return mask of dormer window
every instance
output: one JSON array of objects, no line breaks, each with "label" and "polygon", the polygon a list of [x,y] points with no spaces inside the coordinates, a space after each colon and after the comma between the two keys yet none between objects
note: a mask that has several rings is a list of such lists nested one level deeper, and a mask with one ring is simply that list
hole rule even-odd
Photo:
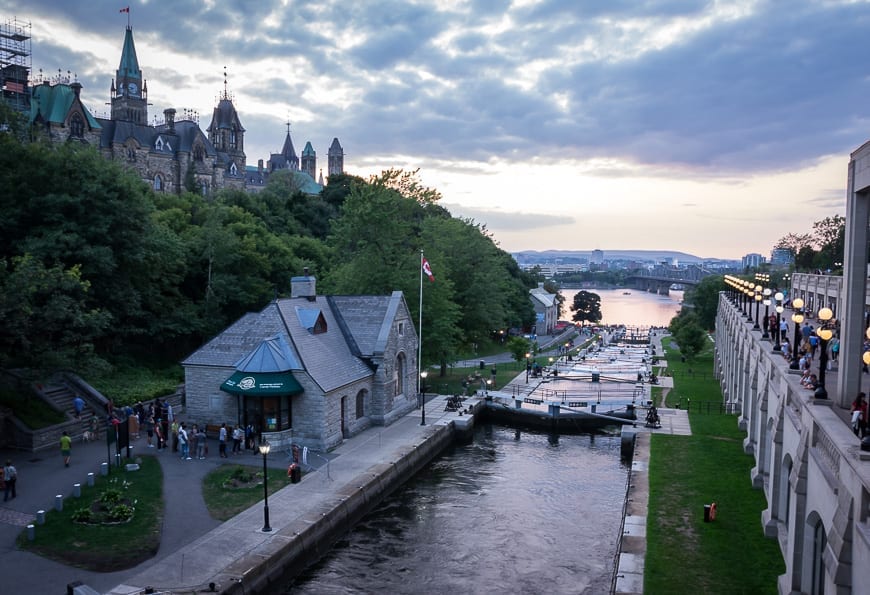
[{"label": "dormer window", "polygon": [[233,162],[232,162],[229,169],[229,173],[233,176],[239,175],[238,174],[238,170],[235,163]]},{"label": "dormer window", "polygon": [[155,143],[155,149],[159,151],[163,151],[164,143],[162,137],[158,137],[156,142]]}]

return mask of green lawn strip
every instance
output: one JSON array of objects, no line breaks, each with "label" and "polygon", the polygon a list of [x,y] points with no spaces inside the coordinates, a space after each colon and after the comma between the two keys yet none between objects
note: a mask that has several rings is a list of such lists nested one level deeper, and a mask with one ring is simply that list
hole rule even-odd
[{"label": "green lawn strip", "polygon": [[[212,471],[203,480],[202,487],[204,500],[211,516],[218,520],[225,521],[235,516],[258,502],[263,500],[262,467],[234,465],[226,464]],[[270,495],[291,483],[290,479],[286,473],[270,468],[268,480],[268,491]],[[236,485],[232,485],[232,479],[243,481],[236,481]]]},{"label": "green lawn strip", "polygon": [[[109,572],[131,568],[154,556],[159,548],[164,512],[162,496],[163,477],[159,462],[152,456],[142,456],[139,471],[129,471],[112,468],[109,477],[96,476],[94,488],[82,484],[80,498],[75,498],[70,494],[64,496],[63,511],[47,510],[45,524],[36,526],[34,542],[28,541],[25,530],[16,540],[20,547],[65,564],[99,572]],[[130,522],[112,525],[88,525],[73,522],[72,517],[80,508],[88,508],[106,488],[119,488],[135,511]]]},{"label": "green lawn strip", "polygon": [[[775,593],[777,576],[785,570],[776,540],[765,539],[760,522],[761,511],[767,507],[762,491],[751,488],[750,471],[754,464],[753,458],[742,451],[744,433],[737,428],[737,416],[689,412],[693,435],[689,437],[658,435],[651,436],[650,493],[644,591],[651,593],[680,592],[718,593]],[[707,374],[706,380],[676,374],[674,391],[686,398],[721,401],[718,383]],[[679,371],[712,369],[712,354],[708,352],[692,362],[681,362],[678,353],[668,350],[670,368]],[[717,519],[710,523],[703,522],[703,506],[713,502],[717,504]]]}]

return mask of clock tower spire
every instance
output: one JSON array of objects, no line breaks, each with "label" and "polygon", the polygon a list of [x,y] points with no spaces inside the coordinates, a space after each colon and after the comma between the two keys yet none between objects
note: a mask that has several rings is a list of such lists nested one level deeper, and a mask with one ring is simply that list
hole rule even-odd
[{"label": "clock tower spire", "polygon": [[140,124],[147,124],[147,87],[140,70],[132,33],[132,28],[127,25],[120,63],[110,91],[111,95],[112,120],[133,122]]}]

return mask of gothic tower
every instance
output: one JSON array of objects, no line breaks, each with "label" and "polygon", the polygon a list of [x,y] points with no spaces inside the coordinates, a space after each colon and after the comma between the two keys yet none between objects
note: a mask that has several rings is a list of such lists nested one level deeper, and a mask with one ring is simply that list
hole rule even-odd
[{"label": "gothic tower", "polygon": [[213,112],[212,120],[207,130],[209,139],[219,153],[225,153],[229,159],[234,163],[238,172],[244,172],[246,165],[246,156],[244,152],[244,136],[245,130],[242,126],[236,110],[227,89],[226,74],[225,72],[224,90]]},{"label": "gothic tower", "polygon": [[314,180],[316,171],[316,154],[309,140],[303,150],[301,156],[301,170],[306,173]]},{"label": "gothic tower", "polygon": [[110,89],[112,120],[133,122],[140,124],[147,124],[147,85],[142,76],[137,57],[132,34],[132,28],[128,25],[126,29],[120,64]]},{"label": "gothic tower", "polygon": [[335,174],[343,174],[344,152],[337,138],[334,138],[328,152],[328,176],[331,176]]},{"label": "gothic tower", "polygon": [[281,153],[285,160],[286,167],[293,171],[299,170],[299,160],[293,145],[290,134],[290,122],[287,122],[287,133]]}]

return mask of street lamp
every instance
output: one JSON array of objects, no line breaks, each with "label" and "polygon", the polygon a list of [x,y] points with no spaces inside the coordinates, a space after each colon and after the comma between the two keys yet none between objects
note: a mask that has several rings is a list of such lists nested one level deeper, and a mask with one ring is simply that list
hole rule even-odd
[{"label": "street lamp", "polygon": [[775,336],[775,344],[773,348],[773,352],[781,352],[782,348],[781,343],[781,332],[780,328],[781,322],[781,315],[784,309],[782,305],[784,294],[778,291],[774,296],[776,303],[775,307],[776,315],[776,325],[772,332]]},{"label": "street lamp", "polygon": [[765,308],[763,331],[762,340],[770,340],[769,330],[770,324],[769,307],[771,303],[771,299],[770,297],[772,292],[770,288],[764,288],[763,293],[763,301]]},{"label": "street lamp", "polygon": [[264,495],[264,525],[262,529],[263,532],[270,532],[273,530],[270,526],[269,517],[268,494],[267,456],[270,450],[270,444],[264,440],[259,446],[259,450],[263,457]]},{"label": "street lamp", "polygon": [[760,304],[762,300],[762,286],[759,284],[755,285],[754,293],[753,297],[755,301],[755,318],[754,323],[753,330],[760,330],[759,319]]},{"label": "street lamp", "polygon": [[801,298],[796,298],[792,300],[792,307],[794,312],[791,317],[795,324],[795,329],[793,351],[792,361],[789,367],[793,370],[799,370],[798,353],[798,349],[800,338],[800,324],[805,320],[802,311],[804,303]]},{"label": "street lamp", "polygon": [[426,387],[425,383],[428,375],[428,370],[424,370],[420,372],[421,381],[422,403],[422,413],[421,426],[426,426],[425,414],[425,410],[426,396],[425,398]]},{"label": "street lamp", "polygon": [[825,387],[825,375],[828,359],[827,353],[828,345],[828,341],[833,337],[833,331],[826,326],[833,316],[833,312],[830,308],[824,307],[819,310],[818,317],[822,322],[821,327],[815,332],[820,340],[821,351],[819,365],[820,366],[818,380],[819,384],[814,394],[815,398],[822,399],[827,399],[827,394]]},{"label": "street lamp", "polygon": [[525,355],[526,359],[526,382],[528,385],[529,378],[529,374],[531,369],[531,365],[530,358],[531,355],[528,351]]}]

